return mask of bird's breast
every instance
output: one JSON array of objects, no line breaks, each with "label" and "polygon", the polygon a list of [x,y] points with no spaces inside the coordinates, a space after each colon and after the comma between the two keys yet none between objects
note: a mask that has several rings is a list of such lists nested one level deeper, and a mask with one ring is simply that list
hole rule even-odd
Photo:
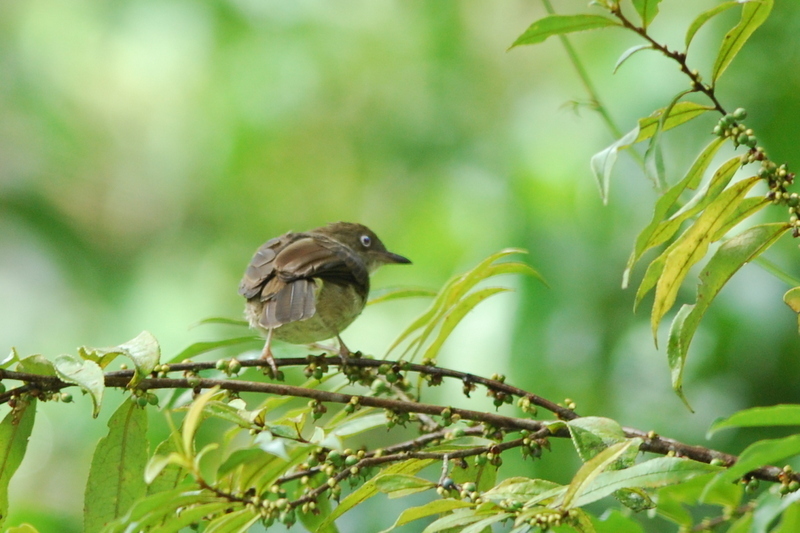
[{"label": "bird's breast", "polygon": [[278,339],[295,344],[306,344],[331,338],[337,336],[354,321],[364,308],[366,300],[353,285],[335,283],[323,281],[316,295],[316,310],[312,318],[286,323],[274,329],[273,335]]}]

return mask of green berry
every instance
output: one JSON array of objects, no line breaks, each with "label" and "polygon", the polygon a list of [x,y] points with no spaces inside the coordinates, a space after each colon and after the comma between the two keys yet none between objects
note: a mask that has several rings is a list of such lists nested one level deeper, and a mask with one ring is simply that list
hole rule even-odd
[{"label": "green berry", "polygon": [[747,114],[746,110],[743,108],[737,108],[732,114],[733,118],[737,120],[742,120],[746,118]]}]

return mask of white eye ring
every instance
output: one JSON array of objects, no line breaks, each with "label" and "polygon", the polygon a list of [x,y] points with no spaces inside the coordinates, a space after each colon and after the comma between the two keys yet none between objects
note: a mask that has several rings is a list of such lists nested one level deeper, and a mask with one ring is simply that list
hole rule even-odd
[{"label": "white eye ring", "polygon": [[361,244],[365,247],[369,247],[371,244],[371,238],[367,235],[361,235],[360,240]]}]

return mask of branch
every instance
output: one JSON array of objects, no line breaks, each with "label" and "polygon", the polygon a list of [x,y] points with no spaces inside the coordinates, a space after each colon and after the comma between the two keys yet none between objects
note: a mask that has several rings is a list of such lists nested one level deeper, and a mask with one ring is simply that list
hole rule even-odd
[{"label": "branch", "polygon": [[[153,377],[142,380],[137,386],[137,390],[166,389],[192,389],[196,391],[215,387],[237,393],[248,392],[289,396],[313,399],[322,402],[359,405],[386,409],[394,413],[412,413],[466,420],[486,424],[501,431],[527,431],[533,433],[536,439],[557,438],[571,438],[567,425],[498,414],[410,401],[341,393],[276,383],[268,383],[230,379],[211,379],[196,377],[195,372],[216,369],[217,361],[209,362],[188,362],[160,365],[157,373],[185,372],[189,377],[177,378]],[[575,411],[517,387],[504,383],[501,379],[490,379],[446,368],[398,361],[373,360],[359,357],[349,359],[343,370],[350,378],[365,369],[376,369],[386,366],[403,371],[415,372],[431,378],[433,382],[444,377],[458,380],[465,384],[465,395],[471,392],[476,384],[484,385],[491,395],[504,395],[503,404],[514,397],[529,400],[531,404],[545,408],[563,420],[573,420],[580,417]],[[623,428],[627,437],[643,439],[640,450],[657,454],[679,456],[706,463],[717,461],[728,467],[736,463],[737,456],[700,446],[691,445],[636,428]],[[0,369],[0,380],[9,379],[25,381],[24,385],[0,394],[0,404],[26,393],[46,399],[45,393],[74,386],[55,377]],[[784,484],[788,476],[782,469],[772,466],[765,466],[747,473],[746,477]],[[322,360],[326,363],[343,366],[339,356],[322,358],[315,355],[304,358],[279,358],[275,360],[278,367],[307,365]],[[105,386],[125,389],[133,375],[133,370],[120,370],[105,373]],[[267,361],[259,359],[238,361],[242,367],[261,367],[268,371]],[[428,452],[414,452],[414,457],[437,458],[442,456],[420,455]],[[800,474],[792,473],[790,479],[800,481]],[[437,435],[447,430],[440,430],[429,435]],[[451,453],[449,457],[458,458],[458,453]],[[374,464],[367,461],[366,466]]]}]

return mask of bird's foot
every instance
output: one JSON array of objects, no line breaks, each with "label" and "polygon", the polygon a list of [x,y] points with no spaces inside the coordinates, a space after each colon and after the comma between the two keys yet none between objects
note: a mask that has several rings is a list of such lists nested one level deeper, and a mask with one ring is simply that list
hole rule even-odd
[{"label": "bird's foot", "polygon": [[265,374],[269,375],[273,379],[279,380],[283,380],[283,373],[279,371],[274,357],[272,353],[270,344],[269,339],[265,345],[264,349],[262,350],[261,359],[266,360],[269,366],[268,368],[265,368]]},{"label": "bird's foot", "polygon": [[342,368],[350,364],[351,359],[350,356],[357,356],[361,354],[355,354],[349,350],[341,338],[337,336],[337,339],[339,343],[339,349],[338,353],[340,357],[341,361],[341,366]]}]

